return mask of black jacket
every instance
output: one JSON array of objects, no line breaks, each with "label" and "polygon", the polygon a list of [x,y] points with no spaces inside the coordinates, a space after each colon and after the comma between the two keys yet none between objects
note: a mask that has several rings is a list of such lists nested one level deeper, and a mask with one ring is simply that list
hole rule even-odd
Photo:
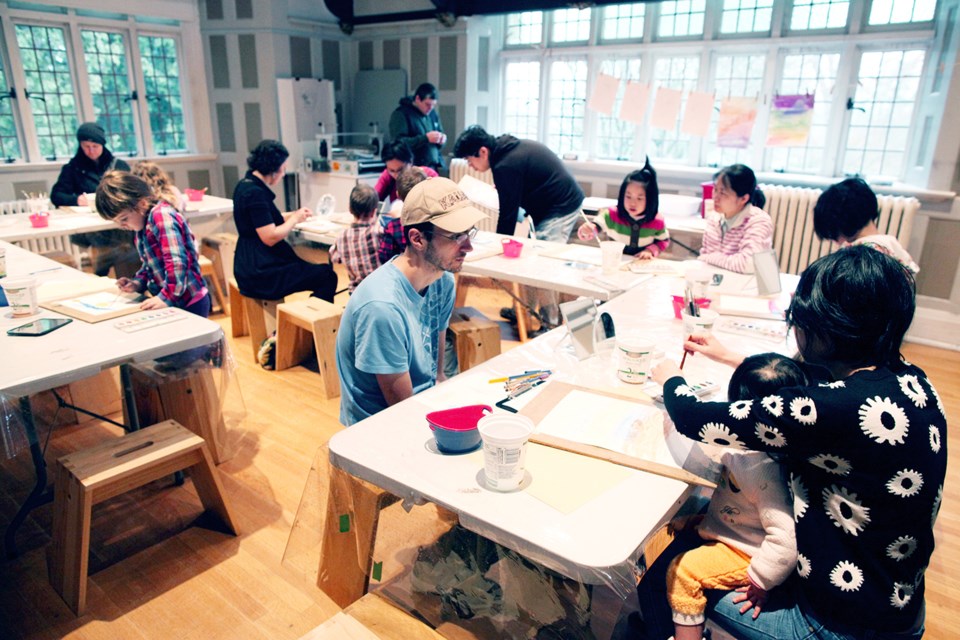
[{"label": "black jacket", "polygon": [[536,225],[547,219],[574,213],[582,204],[585,195],[556,153],[539,142],[518,139],[510,135],[503,135],[497,139],[495,148],[490,151],[490,164],[500,203],[500,210],[496,233],[510,235],[514,233],[519,207],[523,208]]},{"label": "black jacket", "polygon": [[439,172],[444,168],[444,164],[440,146],[429,142],[425,134],[430,131],[444,132],[436,109],[425,115],[417,108],[410,97],[404,97],[399,101],[399,105],[391,115],[389,126],[389,134],[391,141],[404,141],[414,154],[413,165],[430,167]]},{"label": "black jacket", "polygon": [[[110,169],[129,171],[131,167],[124,161],[115,157],[108,149],[104,148],[103,152],[96,162],[92,161],[79,149],[71,160],[63,167],[50,195],[51,202],[57,207],[77,205],[78,197],[82,194],[95,192],[103,175]],[[81,247],[100,246],[112,246],[132,242],[133,232],[118,229],[70,235],[71,242]]]}]

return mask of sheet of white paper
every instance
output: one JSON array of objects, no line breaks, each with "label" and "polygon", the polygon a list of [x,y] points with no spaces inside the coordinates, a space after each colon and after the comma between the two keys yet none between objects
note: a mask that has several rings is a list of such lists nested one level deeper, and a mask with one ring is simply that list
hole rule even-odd
[{"label": "sheet of white paper", "polygon": [[708,133],[713,114],[714,98],[714,93],[693,91],[688,95],[681,127],[683,133],[705,138]]},{"label": "sheet of white paper", "polygon": [[572,244],[545,251],[541,251],[541,256],[601,266],[602,262],[602,257],[599,248],[595,246],[590,246]]},{"label": "sheet of white paper", "polygon": [[59,301],[61,306],[78,310],[93,315],[105,315],[119,310],[128,309],[132,306],[139,306],[137,300],[138,294],[128,294],[108,291],[91,294],[72,299]]},{"label": "sheet of white paper", "polygon": [[635,124],[642,124],[648,108],[650,93],[650,87],[648,84],[633,82],[628,82],[625,88],[624,95],[621,103],[620,116],[621,119]]},{"label": "sheet of white paper", "polygon": [[499,196],[496,189],[493,185],[481,181],[469,175],[465,175],[460,178],[458,184],[470,200],[476,204],[495,211],[499,211]]},{"label": "sheet of white paper", "polygon": [[601,73],[598,76],[591,96],[587,105],[590,110],[609,115],[612,113],[615,101],[616,95],[620,85],[620,81],[618,78]]},{"label": "sheet of white paper", "polygon": [[682,92],[678,90],[665,87],[658,87],[657,90],[651,117],[651,125],[660,129],[671,130],[675,129],[680,109],[682,96]]}]

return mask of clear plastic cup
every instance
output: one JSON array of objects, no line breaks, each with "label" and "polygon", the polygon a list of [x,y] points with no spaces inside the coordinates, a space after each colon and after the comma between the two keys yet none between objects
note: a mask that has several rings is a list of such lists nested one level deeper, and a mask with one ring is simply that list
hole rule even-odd
[{"label": "clear plastic cup", "polygon": [[477,426],[483,443],[485,478],[489,488],[499,491],[511,491],[517,489],[524,479],[526,444],[535,427],[530,419],[521,415],[492,414],[480,419]]},{"label": "clear plastic cup", "polygon": [[600,241],[602,273],[608,275],[615,273],[619,269],[622,256],[626,245],[618,241]]},{"label": "clear plastic cup", "polygon": [[38,312],[37,287],[37,282],[35,278],[29,277],[8,277],[0,281],[0,285],[3,289],[13,316],[17,317],[33,315]]}]

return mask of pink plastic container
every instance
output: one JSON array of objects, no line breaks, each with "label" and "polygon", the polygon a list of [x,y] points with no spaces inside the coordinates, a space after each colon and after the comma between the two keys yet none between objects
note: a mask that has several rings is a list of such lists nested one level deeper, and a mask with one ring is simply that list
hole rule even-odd
[{"label": "pink plastic container", "polygon": [[[673,295],[672,301],[674,313],[676,319],[681,319],[681,315],[684,305],[684,297],[680,295]],[[702,309],[708,309],[711,303],[711,299],[707,298],[697,298],[696,301],[697,306]]]},{"label": "pink plastic container", "polygon": [[706,200],[712,200],[713,196],[714,183],[712,182],[705,182],[701,183],[702,193],[701,212],[701,216],[705,218]]},{"label": "pink plastic container", "polygon": [[185,193],[189,201],[194,202],[202,201],[205,193],[206,189],[201,190],[189,188],[185,188]]},{"label": "pink plastic container", "polygon": [[438,449],[444,453],[460,453],[473,450],[480,445],[480,436],[477,426],[480,419],[485,415],[492,413],[492,408],[487,405],[469,405],[452,409],[430,412],[426,417],[429,425],[434,434]]},{"label": "pink plastic container", "polygon": [[38,228],[45,227],[49,226],[49,212],[37,212],[30,215],[29,218],[32,226]]},{"label": "pink plastic container", "polygon": [[523,248],[523,243],[512,239],[503,239],[502,242],[504,257],[511,258],[515,258],[519,257]]}]

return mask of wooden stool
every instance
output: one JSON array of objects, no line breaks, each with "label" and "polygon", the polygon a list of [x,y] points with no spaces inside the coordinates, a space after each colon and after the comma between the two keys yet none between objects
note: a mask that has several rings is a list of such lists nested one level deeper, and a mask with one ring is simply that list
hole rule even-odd
[{"label": "wooden stool", "polygon": [[66,251],[55,250],[42,253],[41,256],[48,258],[66,266],[76,269],[79,267],[76,256]]},{"label": "wooden stool", "polygon": [[199,263],[201,275],[212,287],[214,297],[222,313],[229,315],[230,311],[227,305],[222,287],[218,278],[214,264],[209,258],[201,255],[199,258]]},{"label": "wooden stool", "polygon": [[241,294],[235,278],[231,278],[229,285],[230,304],[232,309],[231,322],[234,338],[250,334],[254,359],[256,362],[262,342],[276,329],[276,308],[283,300],[266,300],[246,297]]},{"label": "wooden stool", "polygon": [[302,636],[299,640],[340,640],[347,638],[354,640],[370,639],[389,640],[439,640],[444,637],[436,631],[375,593],[369,593],[333,616],[323,624]]},{"label": "wooden stool", "polygon": [[[214,370],[205,365],[191,366],[171,371],[158,370],[155,362],[130,366],[130,382],[140,424],[152,424],[172,419],[206,441],[214,463],[218,465],[230,459],[226,444],[226,426],[222,415],[220,397],[214,381]],[[125,423],[130,422],[125,413]]]},{"label": "wooden stool", "polygon": [[188,470],[203,506],[217,515],[235,536],[239,530],[231,513],[220,481],[203,440],[171,420],[60,458],[57,463],[52,541],[48,551],[48,573],[51,584],[78,616],[85,612],[91,514],[94,505],[180,470]]},{"label": "wooden stool", "polygon": [[473,307],[454,308],[449,327],[456,336],[456,347],[460,372],[465,371],[501,353],[501,338],[499,325],[489,319]]},{"label": "wooden stool", "polygon": [[310,299],[280,304],[277,308],[276,370],[279,371],[297,365],[309,356],[312,351],[316,352],[319,369],[327,398],[339,397],[340,393],[339,380],[335,361],[336,337],[342,313],[342,308],[325,301],[311,297]]}]

